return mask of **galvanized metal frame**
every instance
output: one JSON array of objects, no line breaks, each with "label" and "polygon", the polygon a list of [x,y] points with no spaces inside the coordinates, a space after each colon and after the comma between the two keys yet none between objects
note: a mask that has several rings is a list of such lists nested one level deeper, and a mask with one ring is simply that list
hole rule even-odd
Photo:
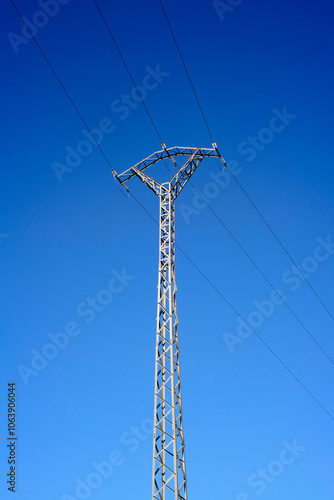
[{"label": "galvanized metal frame", "polygon": [[[153,450],[152,500],[187,500],[187,482],[185,460],[185,445],[184,440],[180,364],[178,333],[178,322],[176,296],[177,289],[175,279],[175,200],[202,160],[206,157],[217,157],[225,166],[225,162],[218,152],[216,144],[213,142],[213,149],[184,147],[166,148],[163,143],[164,149],[153,154],[119,175],[112,171],[121,184],[125,187],[125,183],[136,175],[144,183],[158,196],[160,201],[159,234],[159,265],[155,368],[154,426]],[[170,160],[176,165],[175,157],[187,155],[187,159],[168,182],[159,183],[144,171],[151,166],[162,160]]]}]

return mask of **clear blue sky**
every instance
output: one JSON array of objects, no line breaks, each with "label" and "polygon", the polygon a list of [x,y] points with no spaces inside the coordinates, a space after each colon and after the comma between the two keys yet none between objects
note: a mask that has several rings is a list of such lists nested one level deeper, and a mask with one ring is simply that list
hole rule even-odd
[{"label": "clear blue sky", "polygon": [[[133,199],[122,196],[100,151],[88,142],[83,124],[8,0],[2,2],[1,29],[2,96],[1,203],[0,245],[1,261],[1,407],[0,498],[13,498],[7,490],[6,407],[7,382],[17,381],[17,500],[130,499],[144,500],[151,497],[152,434],[158,235],[158,228]],[[328,1],[215,2],[165,0],[165,7],[211,129],[220,150],[240,182],[298,265],[302,266],[329,311],[334,315],[333,39],[333,4]],[[184,418],[189,500],[212,498],[223,500],[327,500],[334,497],[333,470],[334,421],[255,335],[240,329],[240,319],[179,250],[176,256]],[[17,1],[17,6],[34,31],[37,40],[89,127],[101,131],[95,135],[114,169],[121,172],[161,147],[142,106],[131,97],[133,85],[92,0]],[[258,334],[333,417],[334,366],[284,305],[272,303],[271,289],[207,207],[200,204],[189,184],[177,199],[176,232],[178,245],[243,317],[251,319]],[[100,6],[137,84],[144,87],[145,102],[167,146],[212,146],[158,0],[111,2],[100,0]],[[193,177],[194,186],[206,195],[210,205],[257,264],[332,360],[334,356],[333,321],[306,284],[296,279],[291,262],[235,182],[221,175],[215,160],[203,162]],[[151,214],[158,218],[158,199],[136,179],[128,187]]]}]

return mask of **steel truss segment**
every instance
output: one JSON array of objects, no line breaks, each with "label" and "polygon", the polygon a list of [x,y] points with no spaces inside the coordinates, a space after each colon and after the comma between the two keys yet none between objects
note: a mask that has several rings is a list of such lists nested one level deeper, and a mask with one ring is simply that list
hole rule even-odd
[{"label": "steel truss segment", "polygon": [[198,150],[196,150],[186,161],[182,166],[172,178],[170,183],[173,187],[173,194],[175,200],[183,188],[195,171],[204,157],[197,157],[196,154]]},{"label": "steel truss segment", "polygon": [[[158,297],[156,347],[155,378],[155,397],[152,487],[152,500],[187,500],[186,489],[186,477],[184,457],[184,443],[182,413],[178,334],[178,323],[176,305],[175,257],[175,186],[169,181],[168,188],[160,194],[160,237],[159,260]],[[181,181],[182,175],[191,162],[187,160],[175,176],[174,182]]]},{"label": "steel truss segment", "polygon": [[134,173],[136,175],[157,195],[160,196],[160,194],[163,188],[161,184],[145,173],[141,171],[137,168],[136,167],[132,167],[131,169]]}]

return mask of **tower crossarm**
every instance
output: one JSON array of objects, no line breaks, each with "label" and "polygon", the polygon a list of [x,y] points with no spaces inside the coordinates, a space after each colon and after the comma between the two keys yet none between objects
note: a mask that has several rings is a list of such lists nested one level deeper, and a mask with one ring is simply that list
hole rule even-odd
[{"label": "tower crossarm", "polygon": [[113,169],[113,173],[119,182],[127,189],[125,183],[134,177],[138,176],[138,171],[142,172],[162,160],[167,161],[172,161],[175,166],[175,157],[182,156],[192,157],[194,161],[208,157],[215,157],[221,160],[225,166],[225,162],[219,152],[215,143],[213,143],[213,148],[206,148],[184,147],[176,146],[169,148],[165,148],[154,153],[118,175]]}]

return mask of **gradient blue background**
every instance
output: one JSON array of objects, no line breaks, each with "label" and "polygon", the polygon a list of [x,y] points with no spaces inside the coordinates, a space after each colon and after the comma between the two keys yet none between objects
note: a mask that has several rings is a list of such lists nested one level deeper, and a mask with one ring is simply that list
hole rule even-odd
[{"label": "gradient blue background", "polygon": [[[32,39],[15,53],[6,34],[21,34],[22,24],[10,1],[3,1],[1,20],[2,109],[1,190],[1,240],[1,407],[0,498],[12,498],[6,487],[6,394],[8,381],[17,382],[18,454],[17,500],[60,500],[65,493],[75,498],[76,477],[84,481],[94,470],[92,463],[107,460],[111,450],[120,450],[125,461],[88,497],[92,499],[148,499],[151,495],[152,434],[146,433],[135,452],[121,442],[121,435],[153,416],[154,360],[158,242],[158,228],[132,198],[123,197],[113,180],[110,169],[97,148],[59,182],[52,167],[53,161],[64,162],[66,145],[75,148],[83,138],[83,125]],[[237,177],[299,265],[314,253],[318,238],[334,237],[333,166],[333,7],[330,1],[243,1],[220,19],[211,1],[165,1],[165,6],[215,139],[226,161],[238,160],[241,170]],[[186,451],[189,500],[208,498],[236,500],[240,492],[270,500],[327,500],[333,497],[333,421],[253,334],[230,353],[221,334],[236,334],[237,316],[179,251],[176,256]],[[92,0],[70,0],[35,36],[89,126],[94,129],[102,118],[111,118],[116,128],[100,144],[112,165],[119,173],[161,147],[141,104],[124,120],[110,110],[111,102],[134,88]],[[167,146],[212,146],[158,1],[99,2],[137,84],[141,83],[148,65],[170,74],[144,99]],[[244,317],[254,310],[253,301],[268,299],[271,290],[207,208],[185,221],[179,204],[192,205],[195,193],[189,184],[177,201],[176,242]],[[334,358],[333,322],[304,282],[295,292],[280,277],[293,266],[233,180],[209,203],[293,308],[326,352]],[[334,367],[282,304],[256,331],[333,416]],[[68,321],[76,321],[82,332],[25,386],[17,370],[18,365],[30,366],[33,348],[41,352],[51,333],[61,332]],[[106,286],[113,270],[123,270],[135,277],[89,325],[76,312],[77,305]],[[306,448],[260,496],[247,482],[249,476],[278,458],[285,441],[294,441]],[[268,125],[275,109],[284,110],[297,116],[250,162],[239,145]],[[334,255],[329,256],[309,278],[333,315]],[[158,218],[158,199],[136,179],[129,187],[151,214]],[[203,162],[192,180],[200,191],[211,179],[209,172],[219,172],[216,161]],[[17,7],[30,21],[41,8],[36,1],[17,1]]]}]

